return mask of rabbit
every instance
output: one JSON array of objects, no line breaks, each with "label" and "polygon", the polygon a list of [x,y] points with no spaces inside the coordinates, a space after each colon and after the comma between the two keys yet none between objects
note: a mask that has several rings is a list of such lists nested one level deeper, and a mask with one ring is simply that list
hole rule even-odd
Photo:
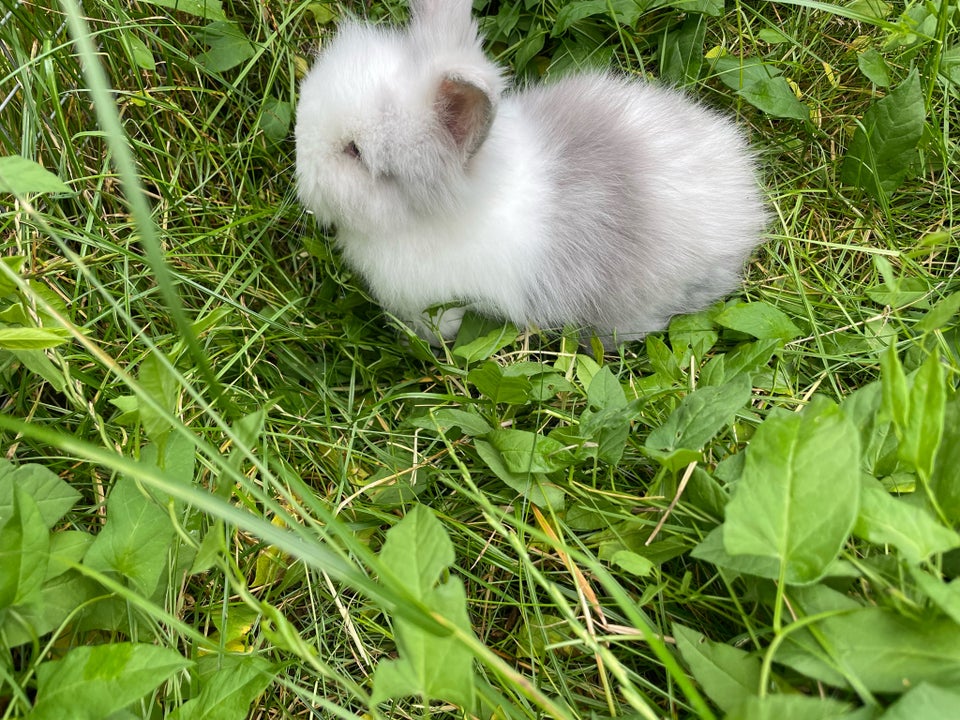
[{"label": "rabbit", "polygon": [[295,129],[297,190],[302,203],[323,226],[337,228],[336,245],[382,307],[435,344],[455,337],[465,309],[545,330],[571,326],[592,330],[609,348],[667,327],[670,317],[703,309],[738,286],[745,263],[761,239],[766,219],[754,157],[743,134],[732,121],[675,90],[608,72],[591,70],[509,93],[504,70],[485,56],[470,0],[411,0],[411,20],[405,27],[381,27],[350,21],[341,27],[301,82]]}]

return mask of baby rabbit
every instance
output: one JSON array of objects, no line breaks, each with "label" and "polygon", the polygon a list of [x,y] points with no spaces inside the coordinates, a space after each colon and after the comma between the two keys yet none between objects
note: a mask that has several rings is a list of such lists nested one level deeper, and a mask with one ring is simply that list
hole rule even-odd
[{"label": "baby rabbit", "polygon": [[336,225],[338,247],[386,310],[412,325],[427,340],[455,336],[464,307],[447,308],[439,317],[426,314],[437,305],[456,303],[523,326],[592,328],[608,346],[664,328],[672,316],[700,309],[737,287],[743,266],[763,231],[766,219],[748,143],[732,122],[675,91],[609,73],[589,72],[506,94],[503,70],[484,56],[469,0],[411,0],[411,22],[406,28],[385,28],[347,22],[323,51],[302,83],[296,122],[296,162],[299,198],[323,226]]}]

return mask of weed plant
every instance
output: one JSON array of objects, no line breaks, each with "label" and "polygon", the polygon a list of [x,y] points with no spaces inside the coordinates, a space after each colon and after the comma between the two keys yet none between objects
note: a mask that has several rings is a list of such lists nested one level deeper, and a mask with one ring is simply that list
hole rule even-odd
[{"label": "weed plant", "polygon": [[402,2],[234,2],[230,0],[3,0],[0,34],[0,666],[2,718],[406,718],[956,718],[960,695],[960,426],[956,217],[960,67],[957,1],[476,0],[488,49],[526,82],[598,64],[671,83],[739,119],[756,145],[771,209],[770,231],[738,294],[612,355],[579,346],[575,327],[565,336],[524,332],[473,317],[450,348],[429,349],[376,307],[294,199],[291,125],[298,85],[313,52],[346,13],[397,23],[407,15]]}]

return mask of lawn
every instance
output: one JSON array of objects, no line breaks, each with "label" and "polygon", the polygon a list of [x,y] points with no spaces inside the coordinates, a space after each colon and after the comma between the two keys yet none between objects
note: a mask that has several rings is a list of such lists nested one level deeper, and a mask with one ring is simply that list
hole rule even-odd
[{"label": "lawn", "polygon": [[674,85],[737,119],[755,145],[772,220],[738,293],[612,354],[580,344],[578,329],[551,335],[470,317],[454,344],[432,349],[381,311],[295,197],[292,128],[298,85],[316,49],[346,14],[402,23],[404,2],[121,0],[3,1],[0,32],[0,718],[513,718],[953,719],[960,704],[960,362],[957,105],[960,101],[960,6],[956,2],[663,0],[476,0],[488,51],[526,83],[596,65]]}]

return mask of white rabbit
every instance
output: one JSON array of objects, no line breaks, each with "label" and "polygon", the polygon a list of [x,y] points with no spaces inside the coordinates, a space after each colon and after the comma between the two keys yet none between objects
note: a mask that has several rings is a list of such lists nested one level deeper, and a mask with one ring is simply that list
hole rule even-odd
[{"label": "white rabbit", "polygon": [[448,309],[436,323],[424,313],[434,306],[455,303],[525,326],[593,328],[608,346],[665,327],[671,316],[704,308],[737,286],[744,264],[761,237],[766,219],[752,155],[742,134],[731,121],[673,90],[603,72],[578,74],[505,95],[503,70],[484,56],[469,0],[411,0],[411,22],[406,28],[385,28],[347,22],[323,51],[302,83],[296,123],[296,159],[299,197],[321,224],[337,226],[337,243],[349,265],[361,274],[382,306],[431,340],[455,336],[463,308]]}]

